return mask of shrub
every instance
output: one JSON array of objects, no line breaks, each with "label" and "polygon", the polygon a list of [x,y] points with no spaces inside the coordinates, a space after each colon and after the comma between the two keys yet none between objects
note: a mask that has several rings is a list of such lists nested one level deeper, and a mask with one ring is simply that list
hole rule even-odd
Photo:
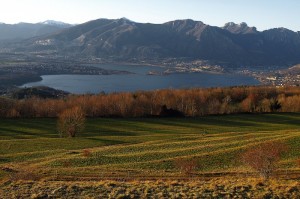
[{"label": "shrub", "polygon": [[241,158],[244,163],[245,163],[257,171],[260,175],[266,179],[267,179],[272,175],[276,168],[276,165],[280,159],[283,153],[287,151],[287,148],[285,144],[281,142],[277,142],[273,141],[274,142],[267,142],[254,147],[249,149],[243,153]]},{"label": "shrub", "polygon": [[92,153],[91,152],[90,150],[86,149],[84,149],[83,152],[83,156],[86,157],[90,157]]},{"label": "shrub", "polygon": [[74,108],[67,109],[64,111],[59,115],[58,124],[58,132],[59,132],[61,136],[66,135],[70,137],[75,137],[75,135],[79,132],[81,132],[84,128],[85,119],[85,115],[83,111],[80,107],[72,107]]},{"label": "shrub", "polygon": [[297,158],[299,159],[295,160],[296,165],[299,167],[300,167],[300,158]]},{"label": "shrub", "polygon": [[166,105],[163,105],[161,108],[160,114],[158,114],[162,117],[184,117],[184,113],[182,113],[182,112],[175,109],[170,108],[169,110]]},{"label": "shrub", "polygon": [[185,159],[179,158],[181,159],[176,159],[175,162],[175,166],[179,169],[181,173],[183,173],[187,175],[191,175],[198,167],[198,161],[195,159]]}]

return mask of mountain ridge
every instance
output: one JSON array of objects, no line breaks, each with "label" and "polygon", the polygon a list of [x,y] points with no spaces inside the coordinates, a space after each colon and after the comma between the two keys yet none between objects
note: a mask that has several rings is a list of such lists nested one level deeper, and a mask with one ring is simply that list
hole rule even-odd
[{"label": "mountain ridge", "polygon": [[16,24],[12,24],[0,23],[0,41],[11,40],[18,40],[27,39],[33,37],[49,34],[71,27],[73,25],[67,23],[50,20],[46,20],[48,21],[37,23],[31,23],[21,22]]},{"label": "mountain ridge", "polygon": [[98,19],[74,26],[43,36],[25,41],[15,50],[27,52],[45,52],[50,51],[68,56],[91,57],[101,58],[106,57],[110,57],[123,60],[135,59],[142,60],[162,58],[170,58],[187,57],[193,59],[198,59],[209,60],[242,65],[287,64],[300,63],[300,33],[290,30],[282,28],[277,28],[261,31],[257,31],[256,27],[250,27],[245,23],[236,24],[232,22],[227,23],[222,27],[208,25],[200,21],[195,21],[190,19],[176,20],[160,24],[142,23],[134,22],[125,18],[120,19]]},{"label": "mountain ridge", "polygon": [[55,26],[70,27],[74,25],[70,24],[60,21],[52,20],[45,20],[47,21],[43,21],[36,24],[52,25]]}]

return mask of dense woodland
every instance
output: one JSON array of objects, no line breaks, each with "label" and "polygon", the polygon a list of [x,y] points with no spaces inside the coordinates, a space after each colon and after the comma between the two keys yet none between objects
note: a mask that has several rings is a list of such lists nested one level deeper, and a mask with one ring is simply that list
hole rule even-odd
[{"label": "dense woodland", "polygon": [[40,117],[56,117],[66,109],[74,107],[80,107],[85,113],[87,117],[139,117],[162,116],[180,115],[191,117],[215,114],[250,113],[281,112],[300,112],[300,87],[232,87],[228,88],[191,89],[179,90],[174,90],[170,89],[151,91],[140,91],[132,93],[119,93],[91,95],[72,95],[59,99],[48,99],[32,98],[20,100],[0,97],[0,116],[4,118],[25,117],[31,118]]}]

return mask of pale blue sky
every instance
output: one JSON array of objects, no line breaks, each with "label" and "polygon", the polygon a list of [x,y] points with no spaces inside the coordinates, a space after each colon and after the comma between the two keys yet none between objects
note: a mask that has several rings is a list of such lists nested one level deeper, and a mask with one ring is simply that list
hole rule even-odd
[{"label": "pale blue sky", "polygon": [[10,23],[27,22],[35,23],[49,19],[63,21],[69,23],[82,23],[91,20],[101,18],[108,18],[112,19],[125,17],[137,22],[162,23],[176,19],[192,19],[202,21],[207,24],[218,26],[222,26],[227,22],[237,22],[235,23],[246,22],[250,26],[255,26],[260,30],[278,27],[285,27],[296,31],[300,31],[300,0],[46,0],[0,0],[0,22]]}]

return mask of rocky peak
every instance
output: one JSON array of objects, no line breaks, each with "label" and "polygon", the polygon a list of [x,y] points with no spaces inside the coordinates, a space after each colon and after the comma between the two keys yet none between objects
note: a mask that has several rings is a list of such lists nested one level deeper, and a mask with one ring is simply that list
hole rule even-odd
[{"label": "rocky peak", "polygon": [[203,22],[199,21],[195,21],[190,19],[187,19],[183,20],[179,20],[171,21],[164,24],[179,32],[185,32],[194,31],[205,26],[206,26]]},{"label": "rocky peak", "polygon": [[134,25],[135,23],[135,22],[124,17],[123,18],[117,19],[114,21],[117,22],[118,24],[127,25]]},{"label": "rocky peak", "polygon": [[46,21],[45,21],[37,23],[37,25],[41,25],[52,26],[63,28],[68,28],[74,26],[70,24],[69,24],[59,21],[52,20],[48,20]]},{"label": "rocky peak", "polygon": [[203,24],[201,25],[205,24],[201,21],[195,21],[191,19],[184,19],[182,20],[176,20],[165,23],[165,24],[175,26],[193,26],[197,24]]},{"label": "rocky peak", "polygon": [[272,29],[268,29],[270,30],[263,31],[263,36],[264,34],[265,39],[273,41],[287,43],[291,43],[296,44],[296,43],[300,44],[300,38],[298,33],[288,29],[284,28],[274,28]]},{"label": "rocky peak", "polygon": [[246,24],[248,23],[243,22],[239,24],[237,24],[233,22],[229,22],[224,25],[223,29],[225,29],[232,33],[237,34],[242,34],[257,33],[257,31],[256,27],[250,27]]}]

